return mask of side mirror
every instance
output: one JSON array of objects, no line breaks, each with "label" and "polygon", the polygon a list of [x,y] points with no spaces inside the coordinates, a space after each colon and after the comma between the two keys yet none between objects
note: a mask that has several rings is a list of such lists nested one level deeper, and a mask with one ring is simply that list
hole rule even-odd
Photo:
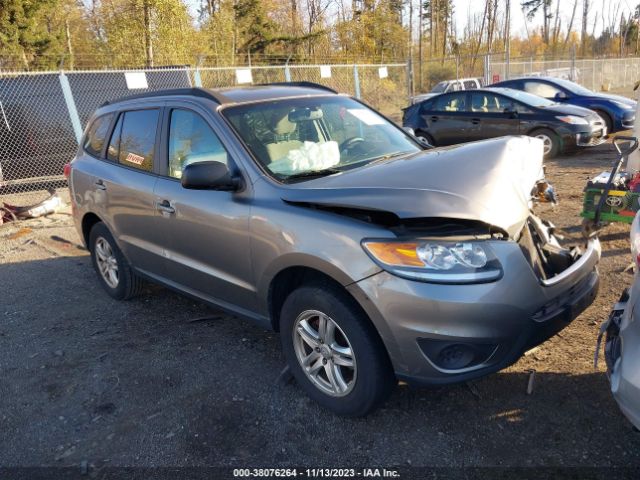
[{"label": "side mirror", "polygon": [[554,100],[559,101],[565,100],[565,99],[569,97],[563,92],[557,92],[554,97]]},{"label": "side mirror", "polygon": [[237,178],[233,178],[226,164],[216,161],[204,161],[189,164],[184,167],[181,179],[182,186],[187,189],[218,190],[234,191],[239,189],[241,185],[241,181]]},{"label": "side mirror", "polygon": [[518,116],[518,112],[515,108],[509,107],[508,107],[504,109],[503,113],[508,115],[512,118],[514,118]]}]

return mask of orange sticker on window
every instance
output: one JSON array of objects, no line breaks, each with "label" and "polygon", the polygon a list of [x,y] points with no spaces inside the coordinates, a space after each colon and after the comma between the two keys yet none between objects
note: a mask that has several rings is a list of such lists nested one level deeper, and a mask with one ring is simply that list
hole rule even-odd
[{"label": "orange sticker on window", "polygon": [[144,161],[144,157],[142,156],[137,155],[133,153],[129,153],[125,159],[126,161],[137,165],[141,165]]}]

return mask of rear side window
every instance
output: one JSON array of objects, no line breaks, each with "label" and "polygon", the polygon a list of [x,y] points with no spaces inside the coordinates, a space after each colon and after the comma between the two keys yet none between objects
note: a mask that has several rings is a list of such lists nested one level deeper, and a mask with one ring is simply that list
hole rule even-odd
[{"label": "rear side window", "polygon": [[120,116],[113,133],[108,150],[108,158],[125,166],[147,171],[152,171],[154,154],[156,133],[159,114],[159,109],[148,109],[123,112]]},{"label": "rear side window", "polygon": [[96,157],[100,157],[107,137],[109,127],[113,118],[114,114],[109,114],[98,117],[93,121],[86,134],[83,146],[84,150],[91,155]]},{"label": "rear side window", "polygon": [[464,85],[465,89],[470,90],[468,89],[473,89],[477,88],[477,84],[475,80],[466,80],[465,82],[464,80]]}]

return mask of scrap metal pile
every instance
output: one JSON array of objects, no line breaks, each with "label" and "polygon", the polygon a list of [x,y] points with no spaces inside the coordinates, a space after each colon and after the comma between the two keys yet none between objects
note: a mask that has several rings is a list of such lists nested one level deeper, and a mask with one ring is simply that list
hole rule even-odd
[{"label": "scrap metal pile", "polygon": [[4,202],[0,202],[0,225],[9,222],[25,219],[36,218],[57,212],[65,205],[60,196],[54,191],[50,189],[48,198],[43,201],[33,205],[27,206],[18,206],[9,204]]}]

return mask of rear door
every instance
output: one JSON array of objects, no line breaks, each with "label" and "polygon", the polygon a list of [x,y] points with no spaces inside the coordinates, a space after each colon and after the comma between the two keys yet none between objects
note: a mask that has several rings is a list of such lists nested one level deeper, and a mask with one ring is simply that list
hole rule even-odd
[{"label": "rear door", "polygon": [[224,163],[233,171],[237,171],[226,146],[220,140],[222,131],[211,112],[189,102],[174,101],[167,104],[163,137],[163,163],[160,176],[155,187],[154,200],[160,212],[161,235],[168,240],[165,257],[168,279],[179,288],[199,297],[221,305],[238,306],[250,310],[255,306],[256,297],[250,259],[249,221],[250,203],[246,200],[251,186],[247,184],[243,192],[184,189],[180,181],[185,164],[203,161],[215,161]]},{"label": "rear door", "polygon": [[156,276],[162,276],[163,250],[154,203],[154,188],[157,178],[155,162],[158,138],[161,108],[156,107],[127,110],[120,112],[113,128],[106,151],[106,162],[98,162],[93,173],[93,187],[97,213],[106,223],[124,254],[134,267],[146,273]]},{"label": "rear door", "polygon": [[514,101],[504,96],[488,91],[479,90],[470,92],[470,103],[472,115],[471,122],[472,125],[471,134],[474,140],[478,140],[498,137],[508,135],[515,135],[519,133],[519,122],[517,113],[515,112]]},{"label": "rear door", "polygon": [[438,96],[425,103],[421,109],[422,124],[426,126],[426,131],[433,139],[438,146],[445,145],[450,145],[469,141],[469,130],[471,126],[471,119],[466,107],[467,101],[467,94],[464,90],[460,92],[451,93]]}]

